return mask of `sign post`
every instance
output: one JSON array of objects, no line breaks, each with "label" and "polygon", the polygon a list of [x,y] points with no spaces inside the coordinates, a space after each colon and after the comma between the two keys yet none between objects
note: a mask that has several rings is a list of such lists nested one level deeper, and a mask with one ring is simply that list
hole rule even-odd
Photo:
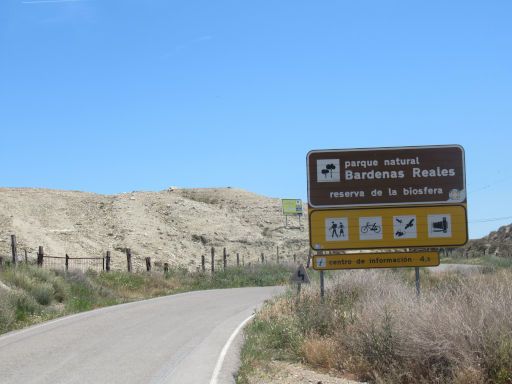
[{"label": "sign post", "polygon": [[[416,267],[416,288],[419,295],[419,267],[440,265],[438,248],[460,246],[468,242],[464,149],[458,145],[324,150],[311,151],[307,154],[309,239],[311,248],[319,253],[313,257],[313,268],[319,270],[412,267]],[[437,249],[426,253],[424,249]],[[365,250],[377,250],[370,254]],[[325,256],[323,251],[331,251]]]},{"label": "sign post", "polygon": [[285,222],[286,228],[288,225],[288,216],[292,215],[293,216],[298,216],[299,220],[299,228],[300,226],[300,219],[303,213],[303,209],[302,200],[300,199],[282,199],[282,209],[283,213],[285,216]]},{"label": "sign post", "polygon": [[292,275],[290,279],[291,284],[292,283],[298,283],[297,290],[299,296],[301,291],[301,286],[304,282],[304,284],[309,284],[310,280],[305,268],[302,264],[298,267],[298,268]]}]

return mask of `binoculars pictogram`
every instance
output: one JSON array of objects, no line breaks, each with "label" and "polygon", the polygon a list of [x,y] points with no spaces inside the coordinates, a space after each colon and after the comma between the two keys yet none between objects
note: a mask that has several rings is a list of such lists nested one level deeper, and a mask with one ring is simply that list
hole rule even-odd
[{"label": "binoculars pictogram", "polygon": [[440,221],[434,222],[432,224],[433,232],[440,232],[447,233],[448,229],[448,222],[445,216],[444,218]]}]

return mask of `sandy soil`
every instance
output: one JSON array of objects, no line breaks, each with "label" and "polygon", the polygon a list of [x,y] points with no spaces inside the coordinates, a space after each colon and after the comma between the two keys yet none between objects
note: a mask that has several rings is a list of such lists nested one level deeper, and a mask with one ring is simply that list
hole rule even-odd
[{"label": "sandy soil", "polygon": [[262,252],[271,260],[276,260],[277,246],[280,250],[280,259],[292,260],[294,252],[304,258],[307,253],[307,221],[302,217],[302,230],[296,217],[290,218],[288,229],[284,226],[285,220],[282,214],[280,200],[257,195],[243,190],[227,188],[209,189],[183,189],[173,188],[158,192],[133,192],[114,195],[103,195],[84,192],[21,188],[0,188],[0,255],[10,257],[10,234],[17,234],[19,255],[27,249],[30,258],[34,259],[38,246],[43,245],[46,254],[63,257],[67,252],[71,257],[102,256],[109,249],[112,253],[112,268],[124,269],[126,261],[124,250],[130,247],[134,256],[134,268],[143,269],[144,257],[150,256],[154,262],[185,266],[190,269],[196,269],[203,254],[210,260],[210,247],[217,247],[217,260],[222,259],[222,248],[226,246],[230,264],[235,262],[237,251],[246,263],[257,262]]},{"label": "sandy soil", "polygon": [[250,379],[250,384],[361,384],[361,383],[344,378],[340,378],[317,372],[314,371],[298,363],[289,363],[274,361],[264,370],[257,370]]}]

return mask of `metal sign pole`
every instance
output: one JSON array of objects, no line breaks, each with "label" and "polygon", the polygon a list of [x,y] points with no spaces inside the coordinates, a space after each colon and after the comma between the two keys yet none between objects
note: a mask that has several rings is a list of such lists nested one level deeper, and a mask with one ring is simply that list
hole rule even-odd
[{"label": "metal sign pole", "polygon": [[322,269],[320,272],[320,289],[321,301],[323,304],[324,300],[325,291],[324,280],[324,272]]},{"label": "metal sign pole", "polygon": [[420,272],[419,267],[415,267],[415,277],[416,293],[418,300],[420,296]]},{"label": "metal sign pole", "polygon": [[[325,288],[324,276],[324,272],[322,269],[320,272],[320,295],[322,304],[324,302]],[[323,255],[323,253],[322,251],[318,251],[317,255]]]}]

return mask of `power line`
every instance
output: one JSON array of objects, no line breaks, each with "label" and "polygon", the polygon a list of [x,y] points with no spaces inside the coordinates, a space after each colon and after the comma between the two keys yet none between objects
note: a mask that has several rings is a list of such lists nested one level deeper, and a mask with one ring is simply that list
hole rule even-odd
[{"label": "power line", "polygon": [[477,223],[490,222],[503,220],[512,219],[512,216],[508,216],[504,217],[490,218],[475,220],[469,221],[469,223]]}]

